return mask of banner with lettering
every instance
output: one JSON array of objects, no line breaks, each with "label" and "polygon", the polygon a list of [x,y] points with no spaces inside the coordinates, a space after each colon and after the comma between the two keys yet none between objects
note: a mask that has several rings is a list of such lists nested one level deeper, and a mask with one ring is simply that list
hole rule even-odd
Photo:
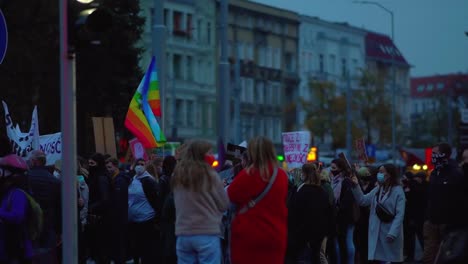
[{"label": "banner with lettering", "polygon": [[38,120],[37,107],[34,108],[32,115],[31,125],[28,133],[23,133],[20,129],[18,124],[15,125],[11,117],[6,103],[2,101],[5,114],[5,118],[7,133],[9,139],[12,147],[12,151],[19,156],[28,159],[30,154],[33,150],[39,149],[43,151],[47,158],[47,165],[53,165],[55,161],[61,159],[61,132],[58,133],[40,136],[39,133],[39,124]]},{"label": "banner with lettering", "polygon": [[300,168],[304,164],[306,163],[307,159],[307,155],[310,149],[311,135],[309,131],[297,131],[295,132],[283,132],[282,135],[284,152],[285,160],[288,165],[288,169]]}]

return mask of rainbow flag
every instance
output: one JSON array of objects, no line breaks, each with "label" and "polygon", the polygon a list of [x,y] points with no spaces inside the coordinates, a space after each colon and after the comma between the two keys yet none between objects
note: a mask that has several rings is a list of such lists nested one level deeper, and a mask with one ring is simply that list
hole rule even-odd
[{"label": "rainbow flag", "polygon": [[154,148],[162,145],[167,141],[157,121],[156,116],[161,117],[159,87],[155,62],[155,58],[153,56],[151,62],[130,103],[129,109],[125,121],[125,125],[139,140],[145,148]]}]

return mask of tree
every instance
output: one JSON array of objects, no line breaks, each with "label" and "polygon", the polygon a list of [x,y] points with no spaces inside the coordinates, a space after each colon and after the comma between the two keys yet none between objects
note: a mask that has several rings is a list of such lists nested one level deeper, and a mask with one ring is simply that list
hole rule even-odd
[{"label": "tree", "polygon": [[301,102],[303,107],[306,112],[306,125],[313,135],[319,138],[323,143],[326,136],[331,135],[333,139],[333,146],[336,147],[343,146],[345,141],[346,125],[345,118],[346,104],[346,100],[344,96],[336,96],[337,93],[335,84],[331,82],[312,80],[309,84],[313,100],[309,101],[302,100]]},{"label": "tree", "polygon": [[[95,150],[90,116],[114,116],[116,131],[122,131],[125,116],[131,97],[137,88],[142,75],[139,65],[142,49],[137,46],[143,31],[144,18],[140,17],[139,1],[117,0],[94,0],[99,2],[101,8],[109,11],[112,16],[112,23],[110,28],[101,33],[91,32],[85,27],[81,27],[77,35],[76,52],[77,98],[77,133],[79,153],[86,154]],[[33,105],[38,105],[40,133],[45,134],[60,131],[59,49],[58,2],[54,0],[17,0],[0,2],[0,7],[5,15],[9,30],[9,42],[8,49],[4,62],[0,66],[0,79],[2,83],[1,99],[7,102],[14,119],[24,130],[29,128]],[[68,2],[72,7],[75,0]],[[70,23],[74,25],[76,21],[71,19]],[[75,16],[71,13],[70,18]]]},{"label": "tree", "polygon": [[[93,145],[90,116],[113,116],[116,131],[122,134],[128,133],[123,125],[129,103],[142,77],[142,72],[138,65],[143,49],[137,46],[143,32],[144,18],[140,17],[140,10],[139,1],[117,0],[101,0],[101,8],[110,10],[113,19],[110,30],[97,34],[89,31],[84,27],[80,30],[77,46],[77,101],[78,123],[80,129],[79,139],[84,140],[86,144],[78,144],[85,146]],[[85,149],[80,152],[89,152],[89,149]]]},{"label": "tree", "polygon": [[[355,103],[359,105],[361,118],[364,125],[367,136],[367,143],[370,144],[375,140],[372,137],[373,131],[377,131],[379,136],[380,143],[391,142],[391,102],[385,96],[385,80],[383,75],[377,75],[367,70],[361,70],[361,76],[359,82],[361,88],[354,92]],[[396,116],[397,124],[400,117]]]}]

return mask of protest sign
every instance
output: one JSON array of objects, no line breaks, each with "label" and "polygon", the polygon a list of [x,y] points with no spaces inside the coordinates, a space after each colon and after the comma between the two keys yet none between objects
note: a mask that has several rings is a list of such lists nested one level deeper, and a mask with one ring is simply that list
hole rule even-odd
[{"label": "protest sign", "polygon": [[282,134],[285,159],[288,165],[288,169],[300,168],[304,164],[306,163],[307,159],[307,155],[310,149],[310,144],[311,136],[309,131],[297,131],[295,132],[283,132]]},{"label": "protest sign", "polygon": [[132,151],[133,156],[135,159],[139,159],[141,158],[145,160],[146,162],[149,158],[147,152],[146,153],[145,149],[140,141],[136,138],[133,139],[129,141],[131,151]]},{"label": "protest sign", "polygon": [[62,143],[61,132],[51,134],[39,136],[40,150],[43,151],[46,156],[47,161],[46,165],[51,165],[55,164],[55,161],[60,160],[61,160],[62,156]]},{"label": "protest sign", "polygon": [[356,149],[359,160],[363,161],[364,162],[368,162],[368,157],[366,152],[366,148],[365,139],[363,138],[359,139],[358,138],[355,142]]}]

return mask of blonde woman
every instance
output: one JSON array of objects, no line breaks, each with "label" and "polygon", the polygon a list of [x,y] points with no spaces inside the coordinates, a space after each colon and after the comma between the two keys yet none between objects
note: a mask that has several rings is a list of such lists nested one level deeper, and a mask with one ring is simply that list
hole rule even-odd
[{"label": "blonde woman", "polygon": [[[233,264],[265,263],[274,264],[284,264],[287,241],[287,210],[286,203],[288,188],[288,178],[285,172],[278,168],[277,160],[273,144],[270,140],[264,137],[255,137],[248,144],[248,153],[251,163],[235,177],[233,181],[227,189],[230,200],[237,206],[237,214],[231,224],[231,259]],[[272,186],[263,198],[256,203],[252,203],[266,188],[269,184],[271,179]]]},{"label": "blonde woman", "polygon": [[221,247],[220,242],[222,213],[227,209],[229,201],[222,183],[215,170],[208,163],[214,159],[212,152],[212,146],[209,142],[201,140],[194,140],[188,144],[175,168],[172,181],[176,215],[175,233],[177,237],[176,250],[179,264],[192,263],[220,264],[221,260]]}]

